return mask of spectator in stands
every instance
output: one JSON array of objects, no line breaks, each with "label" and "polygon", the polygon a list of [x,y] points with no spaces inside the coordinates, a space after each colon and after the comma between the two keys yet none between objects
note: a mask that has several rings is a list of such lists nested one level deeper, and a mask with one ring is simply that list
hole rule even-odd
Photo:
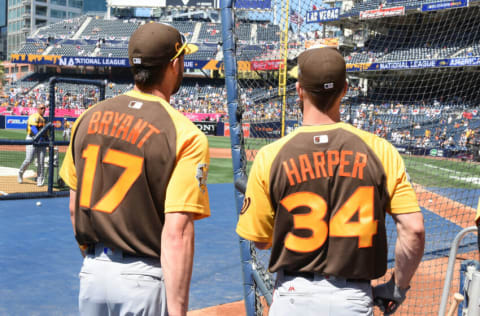
[{"label": "spectator in stands", "polygon": [[[18,182],[23,184],[23,174],[35,157],[37,158],[37,186],[44,186],[44,161],[46,150],[46,146],[38,146],[31,144],[26,146],[26,157],[21,166],[18,173]],[[29,116],[27,123],[27,133],[26,140],[33,140],[40,133],[46,122],[44,116],[46,108],[44,104],[40,104],[37,109],[37,112]],[[43,137],[40,135],[39,141],[46,141],[48,136],[45,132]]]}]

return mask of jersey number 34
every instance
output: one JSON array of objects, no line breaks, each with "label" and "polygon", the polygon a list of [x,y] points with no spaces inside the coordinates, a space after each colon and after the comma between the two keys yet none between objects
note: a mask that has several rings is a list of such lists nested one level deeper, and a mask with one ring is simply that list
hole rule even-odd
[{"label": "jersey number 34", "polygon": [[[370,186],[359,187],[337,211],[332,217],[328,223],[324,220],[328,210],[327,203],[320,195],[310,192],[299,192],[291,194],[281,200],[281,204],[290,212],[299,207],[307,207],[311,211],[305,214],[293,214],[294,229],[302,229],[311,230],[311,237],[300,237],[292,232],[288,233],[285,239],[285,247],[291,251],[300,252],[311,252],[321,247],[326,241],[328,236],[333,237],[358,237],[358,247],[363,248],[372,247],[373,236],[377,233],[377,220],[374,219],[374,189]],[[357,213],[357,221],[350,220]]]}]

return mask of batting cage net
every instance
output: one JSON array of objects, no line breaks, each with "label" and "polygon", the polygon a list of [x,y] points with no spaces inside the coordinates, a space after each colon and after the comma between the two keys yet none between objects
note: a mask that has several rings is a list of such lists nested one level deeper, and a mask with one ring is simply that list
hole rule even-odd
[{"label": "batting cage net", "polygon": [[[12,111],[11,115],[7,113],[2,122],[4,126],[0,130],[0,199],[8,199],[31,198],[68,195],[68,188],[59,176],[59,170],[68,147],[71,134],[71,128],[77,117],[83,113],[88,107],[105,98],[105,82],[98,80],[52,77],[47,85],[38,86],[33,89],[15,95],[16,101],[27,100],[28,106],[23,107],[20,113]],[[43,115],[47,124],[33,137],[27,137],[27,123],[30,117],[36,114],[41,106],[46,108]]]},{"label": "batting cage net", "polygon": [[[248,174],[250,164],[260,147],[288,133],[302,123],[296,96],[296,57],[308,47],[327,46],[338,48],[346,59],[349,90],[342,102],[341,119],[387,139],[394,144],[403,157],[425,219],[427,237],[423,260],[412,282],[408,297],[398,311],[399,315],[437,315],[445,275],[450,244],[459,231],[474,224],[475,212],[480,194],[480,96],[478,89],[480,82],[480,1],[437,2],[433,1],[318,1],[304,0],[226,1],[222,2],[222,15],[225,70],[235,179]],[[267,292],[272,293],[274,277],[267,272],[269,252],[257,250],[241,239],[242,266],[244,274],[247,315],[262,315],[268,307]],[[457,258],[456,272],[463,260],[476,258],[476,237],[471,234],[462,240]],[[389,270],[394,266],[395,225],[388,215]],[[455,273],[451,293],[460,290],[459,273]],[[244,196],[236,190],[238,211]],[[385,277],[372,283],[382,282],[390,278],[391,269]],[[262,285],[255,280],[259,274]]]}]

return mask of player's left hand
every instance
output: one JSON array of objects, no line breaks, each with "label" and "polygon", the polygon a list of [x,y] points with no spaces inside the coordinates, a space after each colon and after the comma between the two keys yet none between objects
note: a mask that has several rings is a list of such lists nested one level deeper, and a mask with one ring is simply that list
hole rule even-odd
[{"label": "player's left hand", "polygon": [[385,315],[389,315],[393,314],[406,298],[406,294],[410,287],[406,289],[402,289],[398,287],[395,283],[394,275],[388,282],[374,287],[373,292],[374,304],[380,308]]}]

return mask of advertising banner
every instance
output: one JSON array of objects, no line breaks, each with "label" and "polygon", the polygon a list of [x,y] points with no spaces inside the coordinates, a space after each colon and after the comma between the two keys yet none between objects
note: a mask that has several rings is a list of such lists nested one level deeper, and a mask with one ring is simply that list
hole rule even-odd
[{"label": "advertising banner", "polygon": [[307,23],[318,23],[339,20],[340,12],[340,8],[331,8],[329,9],[317,10],[307,11],[306,22]]},{"label": "advertising banner", "polygon": [[[22,63],[44,65],[73,66],[93,66],[116,67],[130,67],[128,58],[117,58],[95,57],[82,57],[66,56],[48,55],[16,54],[11,54],[11,63]],[[213,62],[217,62],[218,61],[204,60],[188,60],[184,60],[184,69],[202,69]],[[220,67],[216,67],[217,70]]]},{"label": "advertising banner", "polygon": [[[62,117],[66,116],[71,117],[77,117],[81,115],[87,109],[56,109],[55,112],[55,116],[58,117]],[[36,110],[38,109],[31,107],[26,107],[16,106],[18,107],[14,107],[8,112],[12,112],[10,114],[21,116],[28,116],[38,111]],[[7,107],[0,107],[0,113],[4,111],[6,111]],[[49,110],[47,106],[47,109],[45,113],[45,117],[49,117]]]},{"label": "advertising banner", "polygon": [[213,121],[217,121],[224,115],[217,113],[193,113],[183,112],[182,114],[188,118],[192,121],[204,121],[208,119],[208,120]]},{"label": "advertising banner", "polygon": [[431,68],[438,67],[453,67],[476,66],[480,66],[480,57],[464,57],[462,58],[439,59],[437,60],[419,60],[403,61],[387,62],[369,63],[347,64],[346,66],[347,72],[372,71],[386,70],[409,69]]},{"label": "advertising banner", "polygon": [[305,48],[307,49],[314,46],[319,47],[333,47],[338,48],[339,46],[339,39],[337,38],[323,38],[325,39],[307,40],[305,42]]},{"label": "advertising banner", "polygon": [[278,120],[277,122],[269,122],[251,123],[251,137],[256,138],[280,138],[281,134],[281,124]]},{"label": "advertising banner", "polygon": [[270,9],[271,5],[271,0],[236,0],[235,3],[235,8],[240,9]]},{"label": "advertising banner", "polygon": [[363,11],[360,12],[359,17],[361,19],[373,19],[387,17],[403,15],[405,14],[405,7],[401,6],[403,7],[382,8],[377,9],[373,10]]},{"label": "advertising banner", "polygon": [[26,129],[28,117],[24,116],[6,116],[5,119],[5,128],[8,129]]},{"label": "advertising banner", "polygon": [[423,12],[428,11],[432,11],[446,9],[457,8],[461,7],[465,7],[469,6],[467,0],[460,0],[456,1],[447,1],[432,3],[423,4],[422,6],[422,10]]},{"label": "advertising banner", "polygon": [[[189,113],[185,112],[184,115],[192,121],[203,121],[207,120],[215,122],[219,120],[225,114],[215,113]],[[75,118],[81,115],[87,109],[55,109],[55,117],[64,117]],[[32,114],[37,112],[37,109],[32,107],[23,107],[19,106],[11,109],[7,114],[13,114],[12,116],[24,117],[28,118],[28,116]],[[0,113],[6,112],[8,107],[0,107]],[[48,107],[45,114],[45,118],[49,116],[49,112]]]},{"label": "advertising banner", "polygon": [[[254,138],[280,138],[281,134],[281,121],[271,121],[273,122],[268,122],[250,123],[250,136]],[[286,129],[285,133],[286,135],[295,130],[299,125],[298,121],[290,120],[285,121]]]},{"label": "advertising banner", "polygon": [[[25,129],[26,131],[27,126],[28,116],[6,116],[5,119],[5,128],[8,129]],[[64,122],[63,118],[55,117],[53,123],[54,127],[58,130],[62,130],[64,127]],[[75,119],[69,118],[68,121],[72,123],[75,122]]]},{"label": "advertising banner", "polygon": [[251,70],[254,71],[274,70],[275,70],[279,69],[280,65],[282,62],[282,60],[267,60],[265,61],[252,61],[251,64]]},{"label": "advertising banner", "polygon": [[203,132],[207,135],[216,135],[216,131],[217,123],[215,122],[194,122],[195,125]]},{"label": "advertising banner", "polygon": [[116,67],[128,67],[130,66],[128,58],[118,58],[96,57],[79,57],[63,56],[58,61],[58,66],[93,66]]}]

